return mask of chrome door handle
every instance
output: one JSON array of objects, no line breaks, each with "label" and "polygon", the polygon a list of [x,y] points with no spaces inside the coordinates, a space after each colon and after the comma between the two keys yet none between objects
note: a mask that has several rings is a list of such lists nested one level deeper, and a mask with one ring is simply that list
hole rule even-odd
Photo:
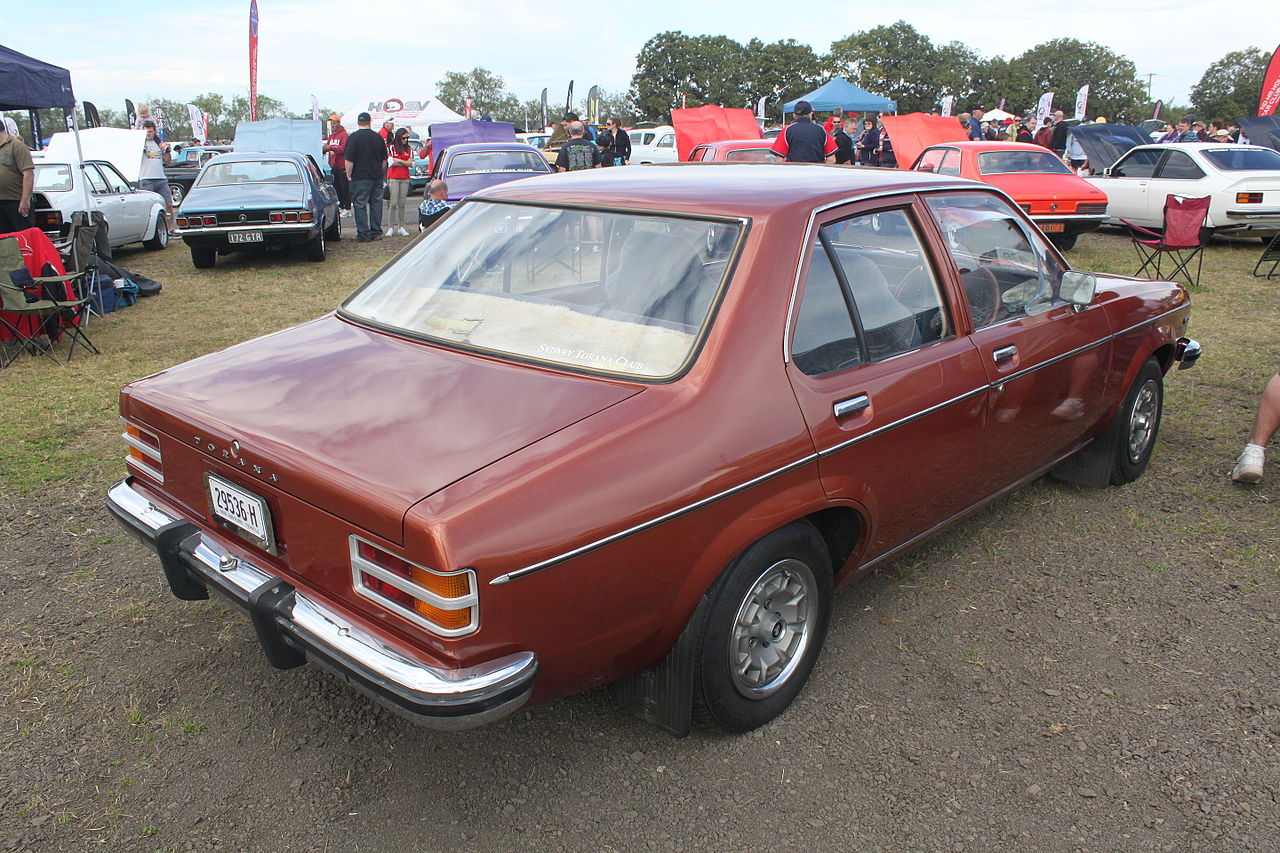
[{"label": "chrome door handle", "polygon": [[833,407],[834,414],[837,419],[862,410],[870,407],[870,400],[868,396],[863,394],[835,403]]},{"label": "chrome door handle", "polygon": [[1017,350],[1016,346],[1010,345],[994,350],[993,355],[993,360],[997,363],[1010,359],[1017,355]]}]

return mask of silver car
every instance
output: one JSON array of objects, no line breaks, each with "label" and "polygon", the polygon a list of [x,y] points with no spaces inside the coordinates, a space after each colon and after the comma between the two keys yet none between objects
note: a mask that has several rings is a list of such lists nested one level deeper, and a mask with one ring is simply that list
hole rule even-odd
[{"label": "silver car", "polygon": [[[142,241],[146,248],[156,250],[165,248],[169,239],[164,199],[156,193],[140,190],[129,183],[114,166],[105,161],[89,160],[85,162],[84,174],[88,183],[91,210],[103,213],[109,226],[110,246],[115,247]],[[72,213],[84,209],[84,196],[77,177],[78,170],[74,164],[37,160],[33,188],[32,211],[37,225],[59,246],[68,238]]]}]

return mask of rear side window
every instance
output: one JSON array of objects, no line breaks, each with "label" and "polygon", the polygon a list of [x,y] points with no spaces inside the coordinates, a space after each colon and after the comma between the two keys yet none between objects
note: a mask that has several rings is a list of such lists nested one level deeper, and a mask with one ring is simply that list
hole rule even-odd
[{"label": "rear side window", "polygon": [[1182,151],[1170,150],[1156,177],[1167,179],[1192,180],[1197,180],[1204,177],[1204,173],[1188,154]]},{"label": "rear side window", "polygon": [[1250,146],[1249,148],[1211,149],[1202,152],[1204,157],[1216,168],[1227,171],[1280,170],[1280,154],[1274,150],[1257,146]]},{"label": "rear side window", "polygon": [[814,244],[793,340],[792,355],[797,367],[810,376],[835,371],[860,363],[887,358],[936,341],[952,333],[937,283],[911,218],[904,209],[855,216],[823,226]]}]

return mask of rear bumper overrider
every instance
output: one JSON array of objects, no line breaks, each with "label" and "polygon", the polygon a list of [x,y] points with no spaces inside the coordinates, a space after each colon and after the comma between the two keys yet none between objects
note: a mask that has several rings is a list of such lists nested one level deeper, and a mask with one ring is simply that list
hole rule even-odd
[{"label": "rear bumper overrider", "polygon": [[462,669],[439,667],[408,658],[312,597],[249,562],[228,552],[193,524],[137,491],[128,477],[107,490],[106,507],[130,533],[157,552],[172,592],[181,599],[203,599],[212,589],[248,611],[267,659],[278,668],[293,668],[309,659],[339,674],[363,691],[423,726],[442,729],[460,729],[485,724],[509,714],[527,702],[538,670],[533,652],[520,652]]}]

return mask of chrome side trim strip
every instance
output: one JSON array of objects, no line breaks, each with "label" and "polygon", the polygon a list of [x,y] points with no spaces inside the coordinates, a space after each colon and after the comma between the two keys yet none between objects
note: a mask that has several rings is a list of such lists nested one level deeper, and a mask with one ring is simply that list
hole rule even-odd
[{"label": "chrome side trim strip", "polygon": [[535,564],[503,574],[491,580],[489,585],[501,585],[513,580],[553,566],[646,530],[715,502],[736,494],[761,483],[816,461],[819,455],[814,453],[745,482],[632,527]]},{"label": "chrome side trim strip", "polygon": [[976,388],[957,396],[877,428],[853,437],[824,450],[820,450],[817,454],[819,458],[824,458],[859,443],[898,427],[920,419],[954,404],[987,392],[992,386],[988,384]]}]

